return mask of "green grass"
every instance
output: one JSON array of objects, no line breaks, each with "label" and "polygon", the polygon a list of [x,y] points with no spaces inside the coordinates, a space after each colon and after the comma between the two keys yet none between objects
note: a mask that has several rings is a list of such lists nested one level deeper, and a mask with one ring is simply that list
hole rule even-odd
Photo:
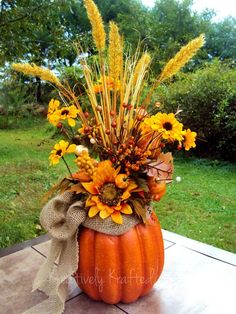
[{"label": "green grass", "polygon": [[155,205],[156,212],[163,228],[191,238],[197,240],[216,246],[229,251],[236,252],[236,225],[235,221],[236,215],[236,167],[232,164],[215,161],[188,158],[184,159],[175,160],[175,173],[174,178],[179,175],[182,180],[178,183],[174,180],[172,184],[168,186],[167,194],[159,203]]},{"label": "green grass", "polygon": [[0,247],[5,247],[37,236],[44,232],[40,229],[39,222],[39,215],[43,195],[66,174],[66,170],[62,163],[57,167],[49,167],[48,155],[56,139],[52,139],[53,131],[48,129],[48,124],[41,122],[32,127],[21,130],[0,130],[0,139],[1,143],[0,150],[0,171],[1,175],[0,180]]},{"label": "green grass", "polygon": [[[163,228],[236,253],[236,226],[235,222],[236,214],[236,169],[233,164],[189,158],[176,158],[174,178],[179,175],[182,179],[178,184],[174,179],[173,184],[168,186],[167,194],[160,202],[155,204],[155,208]],[[43,232],[40,228],[38,219],[41,207],[42,196],[66,174],[66,169],[62,163],[55,167],[50,167],[48,161],[48,155],[55,142],[52,138],[53,132],[45,122],[38,122],[33,126],[17,130],[0,130],[0,138],[1,142],[0,151],[0,170],[1,174],[0,181],[0,247],[5,247],[38,236]]]}]

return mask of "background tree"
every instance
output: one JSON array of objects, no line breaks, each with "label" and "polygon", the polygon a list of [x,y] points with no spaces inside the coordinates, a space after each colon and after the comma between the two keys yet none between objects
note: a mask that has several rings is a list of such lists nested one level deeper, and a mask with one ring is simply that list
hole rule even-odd
[{"label": "background tree", "polygon": [[213,57],[217,57],[221,60],[231,59],[236,61],[236,19],[232,17],[226,17],[223,21],[216,23],[212,23],[208,33],[208,35],[205,50]]}]

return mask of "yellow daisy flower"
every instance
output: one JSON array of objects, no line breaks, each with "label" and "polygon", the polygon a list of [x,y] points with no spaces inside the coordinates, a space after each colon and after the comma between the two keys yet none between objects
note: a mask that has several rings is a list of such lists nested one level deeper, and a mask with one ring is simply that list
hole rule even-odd
[{"label": "yellow daisy flower", "polygon": [[57,126],[60,120],[60,109],[59,111],[60,102],[57,100],[51,99],[50,103],[49,101],[48,109],[47,118],[52,125]]},{"label": "yellow daisy flower", "polygon": [[[93,176],[93,181],[87,182],[82,183],[83,187],[88,191],[90,195],[86,202],[85,206],[90,208],[88,214],[89,217],[94,217],[97,213],[103,219],[111,216],[112,220],[118,224],[122,224],[122,217],[121,213],[126,214],[132,214],[132,207],[126,202],[130,198],[132,192],[138,191],[141,189],[137,189],[137,185],[124,174],[118,174],[118,171],[112,167],[112,163],[108,160],[99,163],[98,167],[95,172]],[[125,181],[121,180],[124,179]]]},{"label": "yellow daisy flower", "polygon": [[51,99],[48,106],[48,114],[52,114],[53,113],[59,108],[60,104],[61,103],[57,100]]},{"label": "yellow daisy flower", "polygon": [[186,151],[187,151],[191,148],[195,148],[196,146],[195,142],[196,140],[197,133],[195,132],[193,132],[189,129],[182,131],[183,137],[183,145]]},{"label": "yellow daisy flower", "polygon": [[60,110],[60,119],[63,120],[67,119],[69,126],[74,127],[76,123],[74,119],[77,118],[79,111],[76,107],[75,105],[70,105],[72,106],[64,107]]},{"label": "yellow daisy flower", "polygon": [[144,119],[144,124],[148,125],[154,131],[156,131],[162,134],[162,138],[171,142],[176,140],[181,141],[183,140],[182,131],[183,126],[175,117],[174,113],[168,113],[170,114],[162,113],[157,113],[156,115],[152,116],[149,118]]},{"label": "yellow daisy flower", "polygon": [[60,110],[57,110],[52,113],[47,115],[48,120],[52,125],[57,126],[61,119],[61,117]]},{"label": "yellow daisy flower", "polygon": [[74,153],[76,148],[76,146],[75,144],[71,144],[70,146],[69,142],[67,142],[63,140],[62,140],[55,144],[53,149],[50,154],[49,159],[51,164],[53,165],[58,164],[60,159],[67,153]]}]

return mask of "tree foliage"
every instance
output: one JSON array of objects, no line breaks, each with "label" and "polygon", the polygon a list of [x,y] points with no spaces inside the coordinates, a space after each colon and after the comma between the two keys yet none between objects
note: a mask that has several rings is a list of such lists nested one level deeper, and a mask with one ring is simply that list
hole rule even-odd
[{"label": "tree foliage", "polygon": [[[192,11],[192,0],[157,0],[153,9],[148,9],[138,0],[95,0],[102,14],[106,27],[111,19],[117,21],[123,34],[131,46],[135,47],[139,41],[151,51],[154,59],[154,71],[158,71],[166,61],[176,53],[181,46],[198,35],[202,32],[206,32],[207,42],[206,47],[198,56],[195,63],[200,64],[202,59],[209,59],[210,57],[235,58],[236,52],[236,19],[228,18],[218,23],[211,22],[215,12],[207,11],[200,14]],[[72,65],[76,58],[76,51],[73,46],[73,42],[80,40],[86,48],[93,54],[95,50],[90,38],[90,27],[83,4],[83,0],[51,0],[2,0],[0,8],[0,29],[1,33],[0,44],[0,63],[11,62],[15,60],[26,60],[52,66],[58,64]]]},{"label": "tree foliage", "polygon": [[218,60],[214,60],[213,62],[206,65],[193,73],[187,74],[182,73],[174,83],[160,88],[157,94],[158,100],[162,102],[166,111],[171,111],[175,112],[178,108],[183,110],[180,114],[184,124],[188,127],[198,132],[197,152],[203,156],[211,156],[234,161],[236,160],[236,91],[235,87],[236,83],[236,69],[230,64],[222,62]]}]

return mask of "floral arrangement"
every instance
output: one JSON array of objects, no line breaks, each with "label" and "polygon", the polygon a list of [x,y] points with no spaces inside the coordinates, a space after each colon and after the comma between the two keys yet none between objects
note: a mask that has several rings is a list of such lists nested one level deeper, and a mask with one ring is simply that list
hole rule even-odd
[{"label": "floral arrangement", "polygon": [[[106,42],[106,36],[102,19],[97,7],[92,0],[84,0],[90,22],[92,26],[92,36],[98,52],[98,57],[92,64],[79,44],[77,46],[85,82],[84,89],[78,96],[75,91],[67,82],[63,82],[50,70],[30,64],[13,64],[14,69],[25,74],[37,76],[53,84],[58,89],[58,98],[50,101],[47,115],[48,121],[58,129],[63,137],[53,148],[49,157],[51,165],[57,165],[60,161],[64,162],[70,174],[60,182],[53,190],[57,188],[62,192],[67,191],[73,192],[79,200],[84,201],[88,216],[92,218],[98,214],[103,220],[110,216],[115,223],[122,224],[124,215],[138,214],[145,223],[150,215],[150,201],[159,201],[166,191],[166,184],[172,181],[173,165],[172,155],[168,151],[171,145],[179,149],[183,148],[187,150],[195,146],[196,133],[188,129],[184,129],[183,125],[177,118],[179,110],[175,113],[165,113],[160,110],[160,104],[152,101],[153,94],[158,85],[170,78],[182,68],[204,43],[204,34],[185,45],[166,65],[152,86],[149,88],[148,74],[151,67],[151,56],[147,51],[141,53],[139,47],[133,55],[124,53],[124,41],[115,22],[110,22],[109,43],[107,49]],[[66,154],[76,154],[74,161],[78,168],[73,174],[66,159]]]}]

